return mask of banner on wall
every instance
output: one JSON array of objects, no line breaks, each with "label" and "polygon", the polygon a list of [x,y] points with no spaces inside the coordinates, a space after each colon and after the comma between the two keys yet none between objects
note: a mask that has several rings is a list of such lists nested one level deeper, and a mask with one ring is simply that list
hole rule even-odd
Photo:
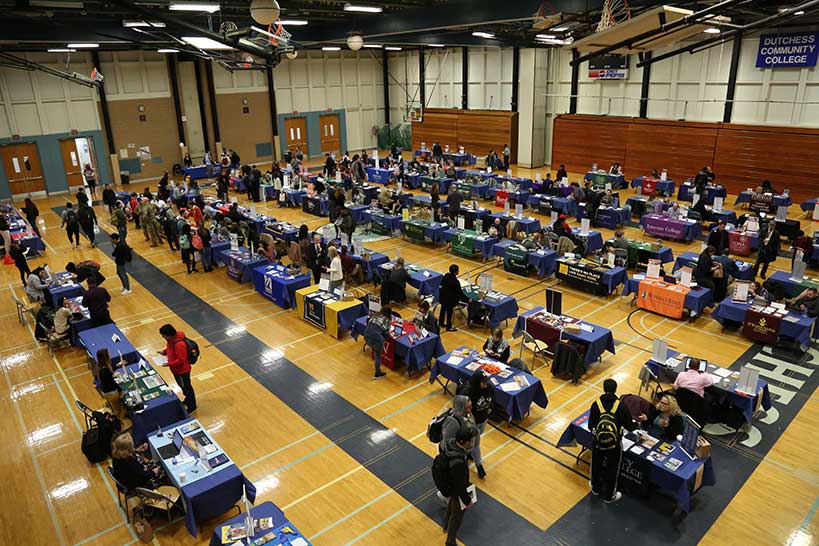
[{"label": "banner on wall", "polygon": [[819,32],[800,32],[798,33],[776,34],[764,34],[760,36],[756,66],[758,68],[795,67],[809,67],[816,66],[819,55]]},{"label": "banner on wall", "polygon": [[624,55],[610,54],[612,55],[606,55],[594,57],[589,60],[589,64],[588,77],[592,79],[627,79],[628,75],[628,57]]}]

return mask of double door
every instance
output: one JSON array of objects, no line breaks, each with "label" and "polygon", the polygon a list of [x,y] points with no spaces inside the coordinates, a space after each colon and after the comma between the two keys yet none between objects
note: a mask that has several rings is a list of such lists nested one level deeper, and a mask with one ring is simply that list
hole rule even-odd
[{"label": "double door", "polygon": [[0,153],[11,195],[25,195],[31,193],[45,191],[45,187],[42,168],[36,144],[32,142],[22,142],[0,146]]}]

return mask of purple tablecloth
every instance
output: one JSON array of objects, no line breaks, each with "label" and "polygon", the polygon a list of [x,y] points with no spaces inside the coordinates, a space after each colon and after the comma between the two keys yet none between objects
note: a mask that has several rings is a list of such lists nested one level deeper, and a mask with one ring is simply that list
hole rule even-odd
[{"label": "purple tablecloth", "polygon": [[641,217],[640,222],[646,233],[657,237],[689,241],[699,238],[701,234],[701,228],[698,222],[684,220],[680,220],[653,214],[646,214]]}]

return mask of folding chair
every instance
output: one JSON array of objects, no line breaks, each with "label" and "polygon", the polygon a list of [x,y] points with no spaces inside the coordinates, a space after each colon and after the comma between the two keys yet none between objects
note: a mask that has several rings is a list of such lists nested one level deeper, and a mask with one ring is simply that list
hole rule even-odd
[{"label": "folding chair", "polygon": [[38,307],[35,303],[29,304],[25,304],[12,292],[13,297],[16,305],[17,315],[18,313],[18,319],[21,324],[25,324],[25,314],[29,314],[36,320],[36,316]]},{"label": "folding chair", "polygon": [[532,351],[533,355],[532,366],[532,370],[536,369],[535,362],[537,356],[540,355],[544,357],[547,355],[553,356],[553,352],[550,352],[547,344],[536,339],[532,335],[525,331],[521,331],[523,339],[521,343],[519,358],[522,358],[524,349]]},{"label": "folding chair", "polygon": [[134,492],[140,503],[139,507],[147,518],[152,514],[153,510],[161,510],[166,512],[168,521],[170,524],[174,507],[180,507],[184,513],[184,508],[183,504],[178,502],[181,496],[180,492],[176,487],[168,485],[163,485],[154,490],[138,487]]},{"label": "folding chair", "polygon": [[638,378],[640,379],[640,388],[637,395],[641,397],[643,389],[646,389],[647,395],[650,391],[652,400],[656,400],[657,393],[662,391],[662,387],[656,374],[653,373],[647,365],[643,365],[638,374]]},{"label": "folding chair", "polygon": [[[137,493],[129,489],[116,479],[113,473],[113,468],[109,465],[106,469],[109,476],[114,482],[117,490],[117,495],[119,506],[125,510],[126,516],[126,522],[130,523],[131,510],[130,509],[128,503],[130,499],[137,499],[138,497]],[[123,498],[125,504],[123,507]],[[80,404],[79,400],[77,404]]]}]

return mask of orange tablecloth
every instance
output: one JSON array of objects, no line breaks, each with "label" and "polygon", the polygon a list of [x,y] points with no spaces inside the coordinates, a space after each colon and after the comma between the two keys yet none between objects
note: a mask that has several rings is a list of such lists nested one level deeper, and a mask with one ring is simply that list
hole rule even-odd
[{"label": "orange tablecloth", "polygon": [[645,279],[640,282],[637,297],[637,306],[644,309],[672,318],[679,319],[683,316],[685,297],[690,292],[689,288],[680,285],[670,284],[660,280]]}]

